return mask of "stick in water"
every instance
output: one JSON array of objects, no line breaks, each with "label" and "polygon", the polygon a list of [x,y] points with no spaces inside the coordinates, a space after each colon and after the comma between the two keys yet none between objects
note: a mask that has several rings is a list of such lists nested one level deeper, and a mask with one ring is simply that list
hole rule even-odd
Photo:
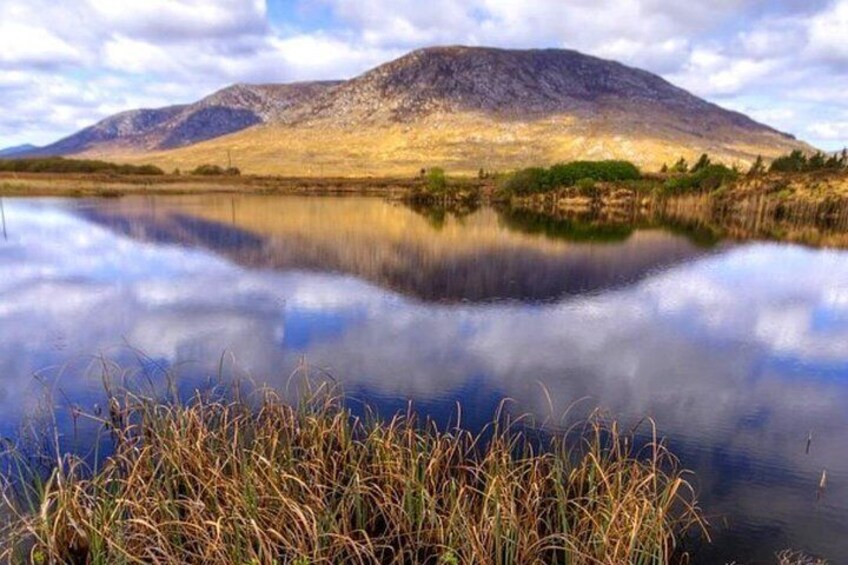
[{"label": "stick in water", "polygon": [[827,486],[827,477],[826,468],[822,472],[819,485],[817,496],[817,501],[821,499]]},{"label": "stick in water", "polygon": [[2,221],[3,235],[5,241],[9,241],[8,240],[6,225],[5,213],[3,200],[4,199],[0,198],[0,217],[2,217]]}]

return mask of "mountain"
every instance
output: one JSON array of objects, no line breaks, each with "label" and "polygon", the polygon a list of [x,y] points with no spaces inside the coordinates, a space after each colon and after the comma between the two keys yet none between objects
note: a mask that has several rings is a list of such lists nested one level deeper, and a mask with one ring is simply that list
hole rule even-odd
[{"label": "mountain", "polygon": [[[651,169],[684,156],[692,160],[705,151],[716,160],[745,164],[759,155],[773,157],[793,149],[812,149],[793,137],[697,97],[649,72],[568,50],[511,50],[471,47],[438,47],[418,50],[345,82],[271,86],[234,86],[193,105],[118,115],[54,145],[54,151],[73,138],[77,152],[130,161],[152,161],[162,166],[187,168],[204,163],[220,163],[227,154],[245,172],[302,175],[411,174],[423,167],[439,165],[454,173],[509,169],[575,159],[626,158]],[[130,128],[114,127],[128,119],[136,125]]]},{"label": "mountain", "polygon": [[21,145],[0,149],[0,158],[7,157],[15,157],[26,154],[33,151],[38,149],[38,147],[34,145],[30,144]]},{"label": "mountain", "polygon": [[672,117],[676,122],[692,123],[693,114],[698,117],[697,125],[735,126],[774,133],[779,133],[738,113],[730,112],[697,97],[648,72],[567,50],[529,50],[525,51],[461,47],[443,47],[418,50],[366,73],[330,91],[301,107],[295,107],[283,117],[292,123],[321,119],[344,120],[355,123],[413,122],[431,114],[474,112],[509,120],[524,120],[571,114],[590,120],[617,112],[631,116],[637,108],[651,110],[655,117]]},{"label": "mountain", "polygon": [[280,85],[235,85],[221,90],[193,104],[172,106],[158,109],[147,109],[127,111],[105,119],[79,132],[38,150],[38,155],[75,155],[89,151],[112,152],[124,150],[147,151],[177,148],[238,131],[270,120],[290,107],[301,103],[337,83],[329,82],[308,82]]}]

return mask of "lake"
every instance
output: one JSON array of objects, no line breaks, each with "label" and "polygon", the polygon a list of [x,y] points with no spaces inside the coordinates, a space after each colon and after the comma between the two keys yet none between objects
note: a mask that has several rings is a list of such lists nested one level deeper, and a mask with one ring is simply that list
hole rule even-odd
[{"label": "lake", "polygon": [[[599,406],[628,424],[651,416],[685,466],[694,471],[702,505],[713,527],[714,544],[699,551],[695,563],[766,562],[781,548],[806,550],[836,562],[848,553],[848,312],[848,252],[769,242],[722,241],[693,228],[662,222],[614,223],[548,220],[533,214],[482,207],[455,213],[410,207],[378,198],[196,195],[99,199],[3,199],[5,224],[0,250],[0,435],[11,436],[43,412],[44,396],[50,392],[66,447],[84,449],[90,431],[76,427],[70,407],[92,410],[103,398],[103,361],[117,377],[122,367],[136,379],[154,383],[167,371],[177,374],[179,390],[188,391],[222,375],[284,387],[298,366],[333,377],[353,400],[367,402],[386,414],[412,405],[441,422],[451,420],[461,404],[463,425],[476,429],[489,422],[502,399],[512,398],[511,412],[532,414],[552,427],[564,426]],[[817,492],[822,470],[827,470],[827,490]]]}]

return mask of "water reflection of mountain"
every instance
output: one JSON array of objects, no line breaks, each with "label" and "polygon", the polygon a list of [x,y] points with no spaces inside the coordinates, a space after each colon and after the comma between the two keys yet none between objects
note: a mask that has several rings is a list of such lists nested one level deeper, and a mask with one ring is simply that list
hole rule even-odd
[{"label": "water reflection of mountain", "polygon": [[[847,553],[845,536],[848,494],[848,409],[848,255],[843,252],[758,243],[729,248],[645,276],[640,283],[534,306],[511,302],[464,305],[411,301],[354,277],[322,272],[245,269],[225,257],[265,253],[270,238],[277,247],[299,240],[263,227],[259,209],[251,220],[239,220],[240,199],[207,202],[203,199],[159,199],[109,202],[18,200],[5,205],[11,238],[0,249],[0,435],[10,434],[43,393],[31,375],[48,367],[47,376],[59,373],[57,400],[89,408],[102,400],[101,364],[89,357],[102,354],[124,367],[137,362],[135,348],[164,366],[177,368],[186,391],[221,373],[222,352],[227,352],[227,375],[247,376],[283,389],[301,359],[328,373],[355,396],[377,402],[386,413],[411,401],[425,413],[443,414],[460,402],[469,427],[486,419],[503,396],[514,399],[515,412],[557,416],[579,399],[586,398],[571,415],[600,406],[629,424],[651,415],[674,450],[695,473],[722,555],[698,555],[696,563],[771,562],[775,551],[794,546],[836,561]],[[337,214],[320,201],[288,199],[291,215],[281,224],[304,219],[298,230],[307,237],[320,230],[362,244],[380,235],[391,242],[425,239],[424,249],[433,253],[471,253],[474,245],[556,259],[576,249],[614,250],[623,243],[587,246],[552,236],[507,230],[501,218],[482,210],[459,219],[449,214],[439,232],[410,210],[336,199]],[[687,242],[656,232],[637,231],[622,244],[653,240]],[[821,501],[815,499],[821,469],[828,469],[828,489]],[[68,441],[76,439],[69,409],[60,423]],[[196,241],[201,248],[149,244],[153,241]],[[214,240],[223,260],[210,252],[203,238]],[[809,454],[804,447],[810,430],[815,436]],[[284,212],[269,210],[269,225]],[[304,209],[315,205],[311,220]]]},{"label": "water reflection of mountain", "polygon": [[[205,197],[132,198],[94,203],[83,212],[89,219],[140,240],[175,243],[209,249],[250,268],[297,269],[338,272],[353,275],[386,288],[427,301],[486,301],[506,299],[540,301],[628,285],[658,271],[700,255],[704,252],[684,238],[658,230],[633,231],[629,228],[573,227],[573,239],[520,228],[516,220],[503,217],[486,207],[465,216],[440,215],[438,221],[397,204],[366,198],[333,199],[301,197]],[[616,245],[598,245],[613,240]]]}]

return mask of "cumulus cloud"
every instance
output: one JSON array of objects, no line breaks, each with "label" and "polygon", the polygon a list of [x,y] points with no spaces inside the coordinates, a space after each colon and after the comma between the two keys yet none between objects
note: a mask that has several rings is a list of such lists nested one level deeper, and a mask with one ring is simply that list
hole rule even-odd
[{"label": "cumulus cloud", "polygon": [[[841,125],[826,126],[830,115],[848,108],[844,93],[848,85],[848,48],[842,36],[848,27],[848,0],[717,0],[684,4],[673,0],[595,0],[514,2],[505,0],[435,0],[426,3],[410,0],[294,0],[152,0],[148,2],[5,0],[0,7],[0,91],[5,107],[14,109],[0,119],[0,146],[27,141],[46,142],[119,109],[193,101],[232,82],[278,82],[313,79],[347,78],[416,47],[444,44],[572,48],[654,71],[703,97],[762,119],[779,114],[781,119],[769,123],[829,149],[848,144]],[[52,96],[54,82],[81,94],[97,86],[96,99]],[[41,112],[31,108],[37,98]]]},{"label": "cumulus cloud", "polygon": [[230,38],[237,36],[265,34],[268,30],[267,12],[265,0],[147,0],[143,2],[122,3],[109,0],[88,0],[92,15],[100,25],[137,38],[183,42],[206,38]]}]

